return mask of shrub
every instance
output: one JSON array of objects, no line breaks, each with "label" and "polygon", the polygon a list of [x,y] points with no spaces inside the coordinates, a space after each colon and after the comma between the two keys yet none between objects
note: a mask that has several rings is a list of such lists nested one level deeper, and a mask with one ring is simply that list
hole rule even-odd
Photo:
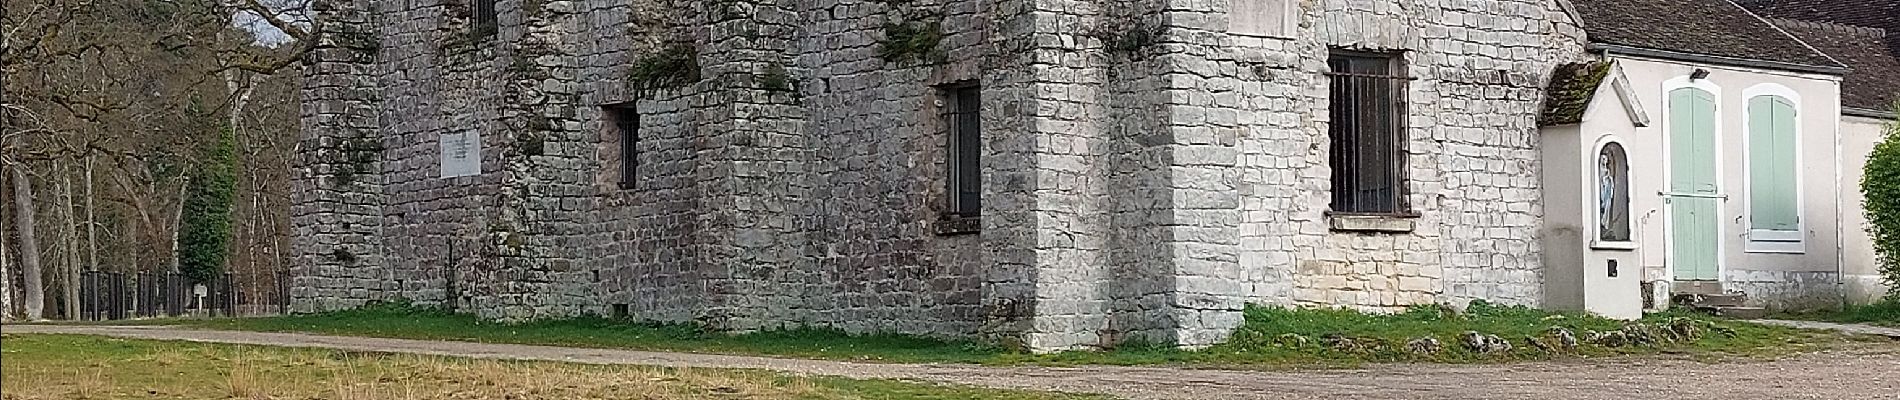
[{"label": "shrub", "polygon": [[943,54],[936,48],[944,37],[940,22],[934,21],[925,22],[907,21],[900,23],[886,23],[885,28],[885,38],[880,41],[877,53],[884,61],[894,63],[919,62],[933,62],[941,59]]},{"label": "shrub", "polygon": [[677,43],[636,60],[631,67],[628,78],[629,87],[639,92],[648,92],[661,90],[682,88],[700,80],[700,68],[697,58],[697,48],[688,43]]},{"label": "shrub", "polygon": [[[1871,237],[1877,256],[1882,279],[1889,287],[1888,299],[1900,299],[1900,120],[1888,124],[1884,137],[1873,149],[1866,162],[1864,175],[1861,184],[1864,197],[1863,204],[1868,222],[1867,230]],[[1900,113],[1900,102],[1895,105],[1896,113]]]},{"label": "shrub", "polygon": [[231,231],[231,215],[237,169],[235,134],[229,126],[222,128],[216,141],[192,174],[184,201],[178,237],[178,264],[181,272],[197,282],[206,282],[222,274],[228,256]]}]

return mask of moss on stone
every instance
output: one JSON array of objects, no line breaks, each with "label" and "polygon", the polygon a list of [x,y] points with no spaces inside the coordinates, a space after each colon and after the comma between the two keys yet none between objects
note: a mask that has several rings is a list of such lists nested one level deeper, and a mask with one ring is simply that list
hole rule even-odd
[{"label": "moss on stone", "polygon": [[1545,103],[1539,119],[1540,126],[1564,125],[1581,123],[1585,112],[1596,93],[1611,69],[1612,63],[1605,61],[1564,64],[1556,68],[1546,89]]},{"label": "moss on stone", "polygon": [[540,156],[545,154],[545,141],[541,134],[533,132],[525,132],[517,135],[516,139],[518,148],[521,154],[525,156]]},{"label": "moss on stone", "polygon": [[679,88],[695,83],[700,79],[700,69],[697,59],[697,49],[691,45],[682,43],[673,45],[641,58],[634,62],[629,73],[629,87],[640,92]]},{"label": "moss on stone", "polygon": [[764,89],[772,91],[795,91],[795,87],[789,74],[783,66],[775,64],[766,67],[764,71],[757,76],[759,86]]},{"label": "moss on stone", "polygon": [[354,183],[357,175],[370,173],[375,161],[379,160],[383,147],[373,139],[357,138],[346,140],[341,147],[341,159],[337,160],[339,165],[333,169],[333,177],[339,185],[349,185]]},{"label": "moss on stone", "polygon": [[1127,25],[1104,26],[1094,31],[1089,35],[1103,42],[1104,50],[1112,53],[1133,54],[1159,43],[1164,33],[1162,27],[1151,24],[1138,22]]},{"label": "moss on stone", "polygon": [[905,21],[885,24],[885,38],[879,43],[878,56],[887,62],[899,63],[912,62],[932,62],[943,59],[943,54],[936,49],[944,37],[940,21]]},{"label": "moss on stone", "polygon": [[546,0],[521,0],[520,6],[523,13],[529,17],[534,18],[542,17],[545,13],[545,4]]}]

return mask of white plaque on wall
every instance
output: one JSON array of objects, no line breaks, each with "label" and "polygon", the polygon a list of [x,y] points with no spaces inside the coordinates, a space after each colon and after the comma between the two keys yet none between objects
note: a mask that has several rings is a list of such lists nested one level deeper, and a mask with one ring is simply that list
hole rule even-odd
[{"label": "white plaque on wall", "polygon": [[457,133],[445,133],[440,136],[441,155],[440,160],[441,177],[445,178],[475,175],[481,173],[480,135],[477,131],[471,130]]}]

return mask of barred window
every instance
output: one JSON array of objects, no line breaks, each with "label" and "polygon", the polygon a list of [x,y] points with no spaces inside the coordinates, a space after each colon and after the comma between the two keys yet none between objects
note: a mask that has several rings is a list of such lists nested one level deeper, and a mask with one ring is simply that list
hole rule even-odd
[{"label": "barred window", "polygon": [[1332,212],[1351,214],[1402,214],[1410,211],[1404,202],[1405,135],[1403,127],[1406,78],[1397,73],[1399,61],[1397,54],[1336,51],[1329,57],[1330,99],[1330,154],[1332,201]]},{"label": "barred window", "polygon": [[470,28],[479,36],[485,36],[492,35],[498,31],[498,16],[496,8],[497,0],[471,0],[471,9],[473,16],[473,22]]},{"label": "barred window", "polygon": [[605,111],[609,116],[617,131],[619,140],[619,186],[624,189],[631,189],[636,187],[638,162],[638,147],[640,123],[640,116],[632,104],[626,104],[607,107]]},{"label": "barred window", "polygon": [[949,128],[946,152],[948,204],[947,214],[966,217],[979,216],[981,208],[981,139],[980,108],[981,102],[980,89],[975,83],[961,83],[941,88],[946,102],[945,120]]}]

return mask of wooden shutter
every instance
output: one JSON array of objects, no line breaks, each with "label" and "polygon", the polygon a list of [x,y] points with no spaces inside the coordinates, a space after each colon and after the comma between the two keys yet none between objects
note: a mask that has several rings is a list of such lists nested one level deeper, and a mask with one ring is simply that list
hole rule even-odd
[{"label": "wooden shutter", "polygon": [[1795,126],[1796,111],[1792,102],[1780,96],[1758,96],[1749,100],[1748,138],[1749,142],[1748,167],[1750,226],[1752,230],[1775,231],[1797,231],[1799,226],[1798,199]]},{"label": "wooden shutter", "polygon": [[1678,280],[1716,280],[1719,276],[1719,196],[1715,166],[1715,97],[1707,91],[1691,88],[1681,88],[1671,92],[1669,101],[1670,185],[1671,192],[1667,198],[1671,228],[1670,262]]}]

